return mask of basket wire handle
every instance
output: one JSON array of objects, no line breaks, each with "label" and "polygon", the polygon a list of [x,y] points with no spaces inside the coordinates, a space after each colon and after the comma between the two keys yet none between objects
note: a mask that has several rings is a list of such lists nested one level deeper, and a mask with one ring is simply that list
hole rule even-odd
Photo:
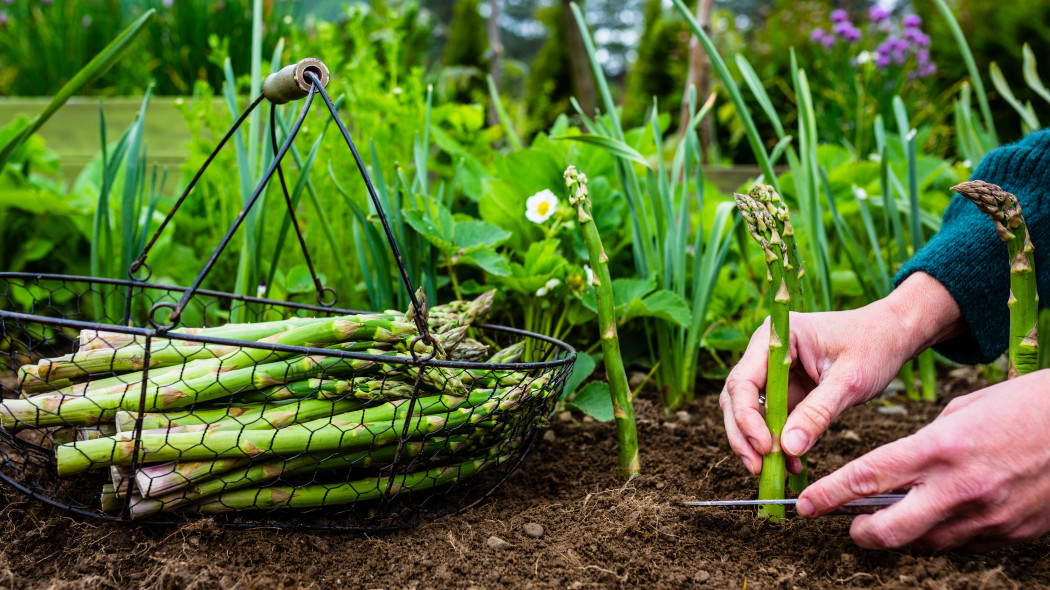
[{"label": "basket wire handle", "polygon": [[[295,212],[295,208],[288,190],[282,168],[278,164],[277,173],[291,222],[293,226],[317,293],[318,304],[325,307],[332,307],[338,301],[338,295],[334,289],[324,286],[317,275]],[[278,150],[276,108],[270,108],[270,137],[272,149],[276,155]],[[331,293],[331,300],[326,302],[325,297],[326,292]]]},{"label": "basket wire handle", "polygon": [[[238,214],[234,221],[192,284],[184,293],[174,308],[168,302],[161,302],[154,305],[149,311],[149,322],[159,331],[164,333],[176,326],[185,307],[194,296],[202,283],[244,220],[247,213],[258,200],[285,155],[289,150],[305,119],[319,85],[315,84],[308,93],[304,104],[288,135],[245,205]],[[155,312],[164,307],[172,309],[166,324],[161,324],[155,317]],[[263,97],[261,95],[252,105],[250,110],[256,107]],[[247,113],[238,121],[243,121]]]},{"label": "basket wire handle", "polygon": [[[365,183],[370,197],[379,215],[387,240],[392,251],[400,273],[402,281],[407,291],[414,310],[413,319],[416,326],[424,340],[436,350],[437,344],[427,327],[425,308],[420,304],[387,218],[371,179],[347,128],[338,114],[332,101],[314,72],[308,69],[304,73],[304,77],[312,82],[313,86],[324,101],[350,150],[360,173]],[[413,352],[413,361],[421,362],[414,352],[414,347],[409,347]]]}]

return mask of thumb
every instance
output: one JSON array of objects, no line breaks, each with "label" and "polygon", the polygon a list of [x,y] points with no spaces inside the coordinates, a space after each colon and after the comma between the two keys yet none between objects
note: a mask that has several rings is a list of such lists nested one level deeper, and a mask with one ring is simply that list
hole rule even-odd
[{"label": "thumb", "polygon": [[857,380],[851,371],[833,367],[823,381],[796,405],[789,415],[784,427],[781,443],[782,448],[788,455],[797,457],[807,452],[835,418],[854,404]]}]

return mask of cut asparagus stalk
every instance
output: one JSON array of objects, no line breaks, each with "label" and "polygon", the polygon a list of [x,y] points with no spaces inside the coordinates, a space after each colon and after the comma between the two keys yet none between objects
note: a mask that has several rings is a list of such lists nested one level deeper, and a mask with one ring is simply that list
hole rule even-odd
[{"label": "cut asparagus stalk", "polygon": [[[410,442],[403,445],[399,454],[396,444],[380,448],[322,457],[305,454],[290,458],[243,465],[238,468],[159,497],[154,494],[143,493],[143,501],[132,506],[133,518],[140,518],[164,511],[169,511],[206,497],[250,486],[257,487],[275,479],[313,472],[367,468],[389,464],[395,460],[396,455],[402,462],[420,456],[432,458],[438,453],[453,454],[468,444],[468,437],[459,436],[448,438],[437,437],[425,442]],[[141,490],[141,478],[138,482]]]},{"label": "cut asparagus stalk", "polygon": [[587,177],[570,165],[564,175],[569,194],[569,202],[576,210],[581,233],[589,254],[590,262],[593,266],[594,286],[596,290],[598,318],[600,330],[600,338],[606,373],[612,398],[617,433],[618,453],[618,465],[621,476],[628,477],[638,474],[641,469],[633,404],[620,350],[616,324],[609,260],[604,248],[592,215],[592,207],[588,196]]},{"label": "cut asparagus stalk", "polygon": [[[133,451],[138,447],[140,463],[180,460],[195,460],[233,458],[250,458],[266,454],[287,454],[301,452],[348,451],[397,440],[405,430],[410,439],[438,431],[451,431],[463,425],[475,423],[495,413],[513,407],[520,391],[511,389],[516,394],[494,399],[473,407],[449,410],[443,415],[413,415],[402,419],[365,422],[364,413],[376,408],[367,409],[286,427],[278,430],[207,430],[203,432],[153,435],[144,434],[136,441],[133,435],[123,433],[110,437],[62,445],[56,448],[56,472],[61,476],[75,474],[89,469],[114,465],[130,465],[133,461]],[[449,397],[451,404],[462,405],[462,398]]]},{"label": "cut asparagus stalk", "polygon": [[975,180],[956,185],[952,189],[976,204],[979,209],[991,217],[999,237],[1006,244],[1010,263],[1010,293],[1008,303],[1010,315],[1009,346],[1009,379],[1039,370],[1038,335],[1038,299],[1034,260],[1034,248],[1016,196],[993,184]]},{"label": "cut asparagus stalk", "polygon": [[319,484],[304,486],[273,486],[258,488],[249,488],[221,493],[194,507],[193,511],[208,514],[221,513],[240,510],[262,510],[342,505],[381,498],[387,495],[388,491],[390,496],[418,492],[453,483],[470,477],[483,470],[491,468],[507,460],[511,455],[502,455],[480,458],[452,465],[437,467],[423,471],[390,477],[369,478],[342,484]]},{"label": "cut asparagus stalk", "polygon": [[[779,500],[785,498],[786,463],[780,444],[780,439],[787,416],[790,359],[789,354],[790,336],[789,315],[791,296],[786,279],[784,261],[786,248],[777,230],[774,219],[763,206],[747,195],[735,194],[736,204],[747,224],[748,231],[763,249],[767,265],[771,314],[770,321],[769,355],[767,369],[765,420],[772,438],[772,450],[763,457],[763,465],[760,477],[759,499]],[[759,512],[760,516],[776,521],[784,519],[784,507],[780,505],[763,505]]]}]

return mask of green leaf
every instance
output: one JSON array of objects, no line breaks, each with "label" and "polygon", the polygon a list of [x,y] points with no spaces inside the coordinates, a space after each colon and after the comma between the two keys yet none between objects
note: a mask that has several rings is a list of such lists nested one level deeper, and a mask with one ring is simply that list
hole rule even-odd
[{"label": "green leaf", "polygon": [[561,397],[562,400],[568,399],[579,387],[584,381],[590,377],[596,367],[596,363],[592,356],[586,353],[580,352],[575,360],[572,373],[566,381]]},{"label": "green leaf", "polygon": [[76,216],[83,215],[83,212],[67,203],[63,198],[53,192],[41,190],[31,187],[14,189],[6,188],[0,191],[0,208],[11,207],[35,214],[40,215]]},{"label": "green leaf", "polygon": [[558,240],[553,239],[530,243],[521,263],[511,263],[507,277],[501,281],[505,287],[524,294],[531,294],[543,286],[552,278],[559,274],[559,271],[567,265],[567,260],[558,253],[559,245]]},{"label": "green leaf", "polygon": [[409,210],[403,211],[404,218],[417,233],[444,253],[449,256],[453,255],[456,251],[454,235],[455,222],[450,211],[445,207],[438,205],[431,209],[430,214],[417,210]]},{"label": "green leaf", "polygon": [[682,297],[675,293],[667,290],[661,289],[642,299],[634,299],[627,305],[621,321],[625,322],[636,317],[652,317],[665,320],[683,327],[690,323],[691,317],[688,305]]},{"label": "green leaf", "polygon": [[596,381],[588,384],[575,395],[571,401],[566,404],[570,408],[578,410],[600,422],[607,422],[614,419],[614,410],[612,402],[610,389],[607,383],[600,381]]},{"label": "green leaf", "polygon": [[716,350],[742,352],[746,350],[750,340],[749,335],[729,326],[717,326],[710,331],[703,339],[702,346]]},{"label": "green leaf", "polygon": [[505,242],[511,237],[511,233],[494,224],[479,220],[455,222],[453,228],[453,242],[458,251],[463,251],[468,254],[476,250],[495,247]]},{"label": "green leaf", "polygon": [[[315,290],[313,279],[308,268],[304,265],[298,265],[289,270],[285,283],[285,288],[288,293],[307,293]],[[324,284],[324,276],[318,275],[319,280]]]},{"label": "green leaf", "polygon": [[633,161],[649,169],[649,163],[643,155],[633,148],[625,143],[616,139],[599,135],[585,135],[571,135],[550,138],[553,140],[567,140],[585,143],[600,147],[614,156]]},{"label": "green leaf", "polygon": [[507,276],[510,272],[510,268],[505,258],[492,249],[486,248],[485,249],[477,250],[458,259],[454,259],[454,263],[461,262],[471,264],[480,268],[490,274],[498,276]]}]

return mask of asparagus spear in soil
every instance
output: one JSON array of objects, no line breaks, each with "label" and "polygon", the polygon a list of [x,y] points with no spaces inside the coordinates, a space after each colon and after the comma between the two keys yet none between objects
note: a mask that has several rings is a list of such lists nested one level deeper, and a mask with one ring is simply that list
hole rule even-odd
[{"label": "asparagus spear in soil", "polygon": [[1034,261],[1034,248],[1016,196],[996,185],[978,180],[958,184],[952,189],[976,204],[978,208],[992,218],[998,235],[1007,247],[1010,264],[1010,293],[1008,304],[1010,314],[1009,347],[1009,379],[1039,370],[1038,336],[1038,299]]},{"label": "asparagus spear in soil", "polygon": [[[787,283],[784,262],[786,251],[783,241],[776,228],[774,219],[763,206],[747,195],[735,194],[736,204],[747,224],[748,231],[764,250],[768,270],[767,279],[770,285],[770,330],[767,380],[765,392],[766,400],[765,420],[772,436],[772,451],[764,456],[759,489],[759,499],[784,499],[786,468],[784,455],[780,445],[780,438],[787,417],[790,337],[789,315],[791,296]],[[763,505],[759,512],[760,516],[776,521],[784,519],[784,507],[777,505]]]},{"label": "asparagus spear in soil", "polygon": [[573,166],[569,166],[564,175],[569,194],[569,204],[576,208],[581,233],[587,248],[593,272],[593,284],[596,290],[600,339],[605,367],[613,404],[617,433],[619,471],[622,476],[628,477],[638,474],[641,470],[633,405],[621,354],[616,325],[612,288],[612,281],[608,266],[609,259],[605,251],[592,215],[592,207],[588,196],[587,177]]},{"label": "asparagus spear in soil", "polygon": [[[790,219],[790,210],[772,186],[756,183],[748,192],[748,196],[763,204],[773,220],[776,229],[784,243],[784,254],[783,258],[784,276],[790,296],[790,311],[805,312],[806,308],[803,287],[804,270],[795,237],[794,229]],[[804,455],[800,457],[801,471],[797,474],[788,474],[788,485],[795,494],[799,494],[808,484],[808,457]]]}]

